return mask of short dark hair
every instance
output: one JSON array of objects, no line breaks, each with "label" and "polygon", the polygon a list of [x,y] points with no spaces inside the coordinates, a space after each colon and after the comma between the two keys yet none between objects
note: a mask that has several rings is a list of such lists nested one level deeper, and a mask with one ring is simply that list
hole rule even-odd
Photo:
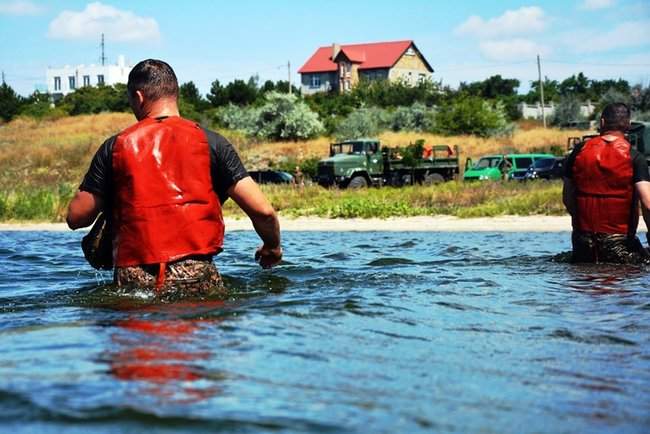
[{"label": "short dark hair", "polygon": [[173,70],[170,65],[163,61],[154,59],[146,59],[135,65],[129,74],[127,88],[130,95],[133,96],[137,90],[142,91],[145,97],[153,101],[165,97],[169,97],[178,98],[179,89],[177,78]]},{"label": "short dark hair", "polygon": [[625,103],[610,103],[603,110],[601,117],[603,124],[601,128],[603,132],[608,131],[620,131],[625,132],[629,129],[631,114],[630,109]]}]

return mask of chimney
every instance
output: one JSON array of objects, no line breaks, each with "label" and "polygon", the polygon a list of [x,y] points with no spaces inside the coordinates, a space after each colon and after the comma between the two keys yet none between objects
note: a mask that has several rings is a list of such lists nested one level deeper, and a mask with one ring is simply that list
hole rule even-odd
[{"label": "chimney", "polygon": [[335,43],[333,43],[332,46],[332,60],[334,60],[341,50],[341,46],[339,44]]}]

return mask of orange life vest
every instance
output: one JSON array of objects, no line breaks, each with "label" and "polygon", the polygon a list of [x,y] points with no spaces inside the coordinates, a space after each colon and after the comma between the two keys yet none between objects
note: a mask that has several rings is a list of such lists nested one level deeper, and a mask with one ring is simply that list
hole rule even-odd
[{"label": "orange life vest", "polygon": [[164,264],[192,255],[206,255],[218,253],[223,243],[224,227],[220,202],[212,186],[209,145],[205,133],[197,124],[179,117],[169,117],[162,119],[147,118],[128,128],[118,135],[114,143],[112,163],[114,192],[112,205],[113,213],[113,251],[114,265],[120,267],[147,264]]},{"label": "orange life vest", "polygon": [[577,156],[572,170],[577,193],[577,215],[574,221],[574,228],[584,232],[634,235],[636,231],[638,220],[638,207],[634,200],[633,169],[630,152],[632,147],[625,139],[622,134],[613,133],[595,137],[586,142],[584,146]]}]

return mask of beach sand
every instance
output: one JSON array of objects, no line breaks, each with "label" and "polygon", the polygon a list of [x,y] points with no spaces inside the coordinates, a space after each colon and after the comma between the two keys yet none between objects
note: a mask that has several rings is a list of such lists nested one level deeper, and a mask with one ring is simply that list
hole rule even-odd
[{"label": "beach sand", "polygon": [[[410,231],[433,232],[567,232],[571,230],[571,222],[569,216],[502,216],[490,218],[474,218],[464,219],[448,216],[422,216],[418,217],[378,219],[331,219],[315,217],[307,217],[293,218],[281,217],[281,227],[283,231]],[[67,226],[63,223],[0,223],[0,231],[68,231]],[[226,218],[226,231],[253,230],[252,225],[248,219],[240,219]],[[646,231],[645,225],[641,221],[639,231]]]},{"label": "beach sand", "polygon": [[[571,222],[569,216],[505,216],[462,219],[450,216],[422,216],[381,219],[376,218],[368,219],[331,219],[315,217],[280,218],[282,231],[405,231],[428,232],[569,232],[571,228]],[[64,223],[0,223],[0,231],[70,231]],[[225,218],[226,231],[254,230],[249,219],[243,219]],[[645,224],[641,220],[638,231],[647,231]]]}]

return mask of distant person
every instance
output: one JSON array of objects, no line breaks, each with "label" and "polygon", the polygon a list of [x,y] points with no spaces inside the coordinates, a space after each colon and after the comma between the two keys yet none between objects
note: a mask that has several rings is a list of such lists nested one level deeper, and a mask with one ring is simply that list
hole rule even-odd
[{"label": "distant person", "polygon": [[295,186],[302,190],[305,186],[305,182],[304,175],[300,167],[301,166],[296,166],[295,169],[294,174],[294,178],[293,178]]},{"label": "distant person", "polygon": [[102,210],[111,226],[114,272],[117,285],[156,288],[159,292],[180,287],[189,291],[203,293],[221,285],[220,277],[212,258],[222,250],[224,227],[221,206],[228,197],[232,198],[250,218],[263,243],[255,253],[262,267],[267,268],[279,263],[282,257],[279,223],[274,210],[256,184],[249,176],[232,146],[224,137],[179,116],[177,79],[171,67],[164,61],[149,59],[137,64],[129,74],[127,89],[129,102],[138,122],[105,141],[96,153],[78,191],[69,205],[67,219],[70,229],[90,226]]},{"label": "distant person", "polygon": [[639,199],[641,203],[644,219],[647,226],[650,219],[650,177],[645,157],[632,148],[624,135],[630,126],[630,110],[624,103],[615,103],[605,106],[600,119],[600,135],[576,146],[567,160],[564,179],[563,201],[572,219],[573,230],[572,237],[573,251],[572,258],[573,262],[595,262],[634,263],[648,262],[650,257],[636,236],[639,217]]},{"label": "distant person", "polygon": [[512,163],[504,154],[503,156],[499,168],[501,172],[502,180],[508,180],[508,176],[510,171],[512,168]]}]

